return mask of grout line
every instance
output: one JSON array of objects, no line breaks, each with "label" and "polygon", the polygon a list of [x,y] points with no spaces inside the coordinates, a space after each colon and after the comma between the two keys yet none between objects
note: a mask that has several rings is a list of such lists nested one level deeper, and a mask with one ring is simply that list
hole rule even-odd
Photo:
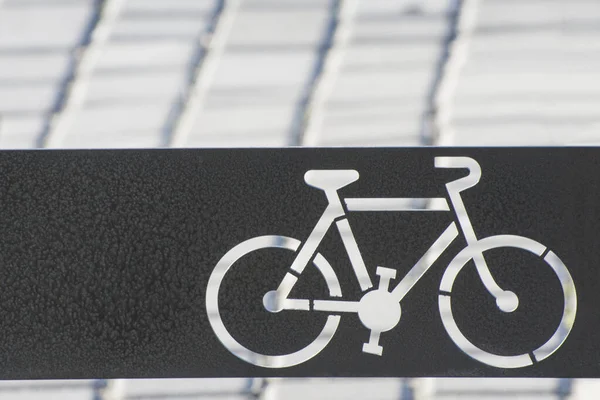
[{"label": "grout line", "polygon": [[[103,0],[96,0],[92,14],[78,44],[72,48],[70,56],[69,65],[66,73],[60,81],[58,93],[49,113],[45,118],[44,125],[38,137],[35,142],[34,147],[44,147],[47,138],[51,129],[52,121],[65,105],[67,98],[67,93],[70,85],[75,78],[76,71],[81,52],[92,41],[92,35],[98,24],[101,17]],[[3,0],[0,0],[0,6],[1,4]]]},{"label": "grout line", "polygon": [[436,97],[438,94],[447,71],[447,66],[450,61],[451,53],[450,49],[457,36],[459,15],[460,17],[462,3],[461,0],[450,0],[447,12],[447,25],[446,32],[441,42],[442,50],[435,66],[434,73],[426,98],[426,102],[425,109],[421,118],[420,137],[421,145],[426,146],[434,144],[436,137],[436,131],[435,120],[437,111]]},{"label": "grout line", "polygon": [[455,0],[456,14],[454,34],[452,38],[447,44],[447,53],[445,64],[441,67],[439,81],[432,97],[431,131],[428,141],[430,145],[448,145],[453,142],[454,134],[450,121],[452,113],[452,104],[460,76],[468,58],[470,44],[476,24],[479,0]]},{"label": "grout line", "polygon": [[101,56],[114,24],[117,19],[123,4],[125,0],[100,0],[97,4],[96,16],[89,28],[86,38],[75,57],[71,72],[63,83],[59,100],[47,126],[38,140],[37,146],[56,148],[62,145],[73,123],[76,114],[82,107],[94,68]]},{"label": "grout line", "polygon": [[317,144],[323,122],[325,104],[332,92],[342,61],[350,39],[352,24],[359,0],[336,0],[331,7],[331,17],[320,53],[309,81],[300,100],[291,130],[290,145],[296,145],[313,146]]},{"label": "grout line", "polygon": [[123,400],[125,397],[125,379],[99,379],[94,382],[93,388],[93,394],[92,396],[93,400]]},{"label": "grout line", "polygon": [[217,10],[213,24],[210,38],[204,49],[204,53],[199,61],[192,78],[190,87],[184,97],[179,115],[175,118],[169,133],[165,139],[165,145],[175,147],[185,147],[195,123],[201,114],[207,95],[217,71],[220,60],[225,51],[226,43],[233,26],[236,13],[240,5],[240,0],[220,0],[220,4]]}]

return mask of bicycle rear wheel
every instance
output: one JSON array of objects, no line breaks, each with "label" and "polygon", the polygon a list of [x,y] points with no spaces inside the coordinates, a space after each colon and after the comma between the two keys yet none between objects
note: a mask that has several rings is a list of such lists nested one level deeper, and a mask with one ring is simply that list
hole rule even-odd
[{"label": "bicycle rear wheel", "polygon": [[[576,314],[577,302],[575,286],[572,278],[566,266],[554,252],[548,251],[546,247],[535,240],[515,235],[498,235],[482,239],[464,249],[451,261],[442,278],[440,286],[439,305],[440,313],[443,324],[448,334],[453,341],[461,350],[474,359],[488,365],[500,368],[519,368],[528,366],[545,359],[554,353],[564,342],[572,329]],[[523,353],[514,355],[502,355],[493,353],[475,345],[462,333],[456,321],[452,306],[453,285],[459,273],[472,258],[486,251],[504,247],[508,247],[525,250],[541,258],[545,264],[551,268],[559,282],[564,302],[562,309],[562,315],[554,333],[540,346]]]},{"label": "bicycle rear wheel", "polygon": [[[223,345],[233,354],[244,361],[261,367],[272,368],[284,368],[300,364],[314,357],[326,347],[336,332],[340,321],[340,315],[328,315],[321,330],[314,339],[301,348],[291,352],[275,355],[262,353],[242,344],[228,330],[222,316],[219,301],[219,295],[224,279],[238,261],[251,253],[266,249],[283,249],[295,252],[300,248],[301,242],[296,239],[284,236],[260,236],[245,241],[237,245],[227,252],[216,265],[209,279],[206,295],[206,303],[208,319],[216,335]],[[317,268],[325,282],[330,296],[341,297],[341,290],[338,279],[329,263],[321,254],[317,253],[313,259],[313,263]]]}]

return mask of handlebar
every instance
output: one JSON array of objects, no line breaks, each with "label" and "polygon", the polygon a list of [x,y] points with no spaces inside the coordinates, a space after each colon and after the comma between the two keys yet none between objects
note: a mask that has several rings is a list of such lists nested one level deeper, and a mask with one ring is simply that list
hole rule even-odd
[{"label": "handlebar", "polygon": [[467,176],[458,179],[447,184],[448,188],[454,191],[460,192],[476,185],[479,181],[481,177],[481,167],[477,161],[469,157],[462,157],[440,156],[434,158],[434,164],[436,168],[462,168],[470,170]]}]

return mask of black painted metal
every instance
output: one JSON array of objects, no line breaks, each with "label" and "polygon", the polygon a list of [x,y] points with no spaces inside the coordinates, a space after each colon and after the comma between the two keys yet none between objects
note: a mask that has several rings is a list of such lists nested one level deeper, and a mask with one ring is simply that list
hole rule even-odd
[{"label": "black painted metal", "polygon": [[[511,376],[600,377],[600,269],[600,222],[600,148],[450,148],[292,149],[0,151],[0,374],[1,379],[60,378],[290,376]],[[577,314],[569,336],[553,354],[533,365],[517,368],[496,368],[469,356],[449,337],[439,312],[439,284],[449,263],[467,244],[461,233],[401,301],[402,315],[396,327],[381,334],[382,356],[362,352],[370,334],[356,313],[343,313],[336,334],[324,349],[304,363],[286,368],[262,368],[237,358],[222,344],[209,323],[205,301],[209,276],[217,263],[233,246],[258,235],[285,235],[305,242],[328,203],[323,192],[305,184],[304,173],[312,169],[355,169],[361,178],[339,191],[341,198],[384,197],[449,198],[444,185],[467,174],[467,170],[434,168],[435,156],[472,157],[482,168],[481,182],[461,194],[478,238],[502,234],[520,235],[544,244],[564,262],[576,287]],[[484,252],[489,269],[499,285],[519,295],[517,311],[502,313],[480,280],[472,260],[457,276],[451,295],[455,322],[466,337],[486,352],[506,356],[530,352],[546,342],[561,320],[565,298],[556,274],[543,259],[520,249],[499,248]],[[270,314],[263,306],[262,295],[277,288],[295,257],[293,250],[262,249],[240,258],[228,271],[218,291],[219,311],[228,333],[254,352],[275,355],[295,351],[317,336],[330,313],[288,310]],[[347,217],[375,287],[377,266],[398,270],[389,287],[393,288],[456,217],[455,212],[349,212]],[[358,302],[364,294],[354,277],[348,256],[334,223],[317,250],[332,265],[346,300]],[[313,266],[305,268],[290,296],[309,299],[329,299],[326,283]]]}]

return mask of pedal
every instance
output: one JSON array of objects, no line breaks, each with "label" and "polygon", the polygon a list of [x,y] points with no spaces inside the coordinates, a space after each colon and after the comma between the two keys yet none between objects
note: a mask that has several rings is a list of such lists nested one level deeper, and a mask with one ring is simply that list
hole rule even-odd
[{"label": "pedal", "polygon": [[383,347],[379,344],[379,340],[381,332],[371,331],[370,335],[369,342],[363,344],[362,351],[365,353],[381,356],[383,351]]},{"label": "pedal", "polygon": [[383,349],[381,345],[369,343],[364,343],[362,348],[362,352],[380,356],[382,356]]}]

